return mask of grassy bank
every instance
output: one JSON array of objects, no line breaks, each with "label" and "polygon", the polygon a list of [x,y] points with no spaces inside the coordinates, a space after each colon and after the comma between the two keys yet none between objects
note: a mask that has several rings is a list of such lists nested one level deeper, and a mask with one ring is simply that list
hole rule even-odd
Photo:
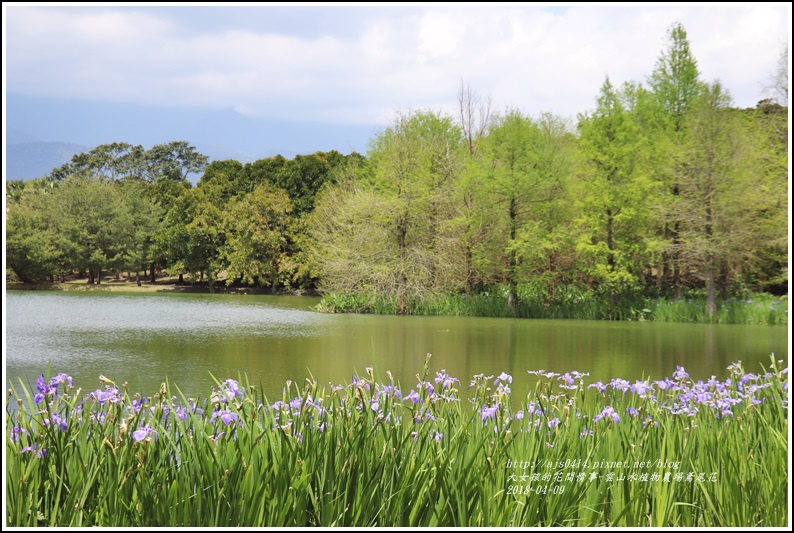
[{"label": "grassy bank", "polygon": [[185,398],[169,383],[154,397],[140,398],[104,377],[100,388],[90,393],[72,389],[70,376],[41,377],[32,391],[21,384],[10,392],[9,401],[19,405],[9,417],[6,433],[6,520],[12,526],[633,526],[786,526],[787,514],[788,371],[774,361],[770,370],[753,373],[734,363],[724,380],[693,381],[682,367],[663,380],[588,382],[586,374],[537,372],[534,390],[512,392],[512,376],[477,376],[464,384],[442,371],[430,372],[429,358],[417,382],[403,387],[370,371],[348,385],[325,388],[310,380],[303,384],[288,383],[281,398],[264,399],[253,386],[230,379],[219,382],[204,400]]},{"label": "grassy bank", "polygon": [[[568,319],[646,321],[704,323],[788,325],[788,299],[767,294],[752,294],[744,298],[717,299],[717,314],[710,318],[706,311],[706,297],[699,291],[688,291],[682,299],[646,296],[614,297],[576,285],[558,286],[552,293],[543,288],[519,287],[517,313],[513,313],[508,304],[508,295],[505,287],[495,287],[489,290],[467,294],[460,293],[432,295],[408,300],[407,314],[426,315],[537,318],[542,319]],[[380,294],[360,294],[350,295],[334,293],[325,295],[317,308],[321,312],[346,313],[396,314],[398,309],[395,299]]]}]

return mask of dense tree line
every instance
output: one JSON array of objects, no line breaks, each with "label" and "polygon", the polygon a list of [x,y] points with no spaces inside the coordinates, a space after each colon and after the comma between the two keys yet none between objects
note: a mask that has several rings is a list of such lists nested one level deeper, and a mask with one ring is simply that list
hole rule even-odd
[{"label": "dense tree line", "polygon": [[721,83],[702,81],[684,30],[678,23],[670,28],[668,49],[662,53],[645,85],[631,82],[617,88],[606,78],[591,112],[580,115],[574,126],[548,113],[533,118],[513,109],[495,114],[465,85],[461,88],[458,119],[429,110],[403,113],[373,141],[369,164],[321,194],[311,223],[312,255],[319,271],[323,292],[384,295],[396,301],[398,312],[406,312],[410,297],[506,286],[508,306],[516,311],[519,285],[540,283],[551,294],[562,284],[579,283],[606,293],[609,299],[652,293],[680,297],[685,286],[704,289],[709,315],[715,311],[717,293],[736,294],[748,289],[784,291],[788,273],[787,240],[787,109],[771,99],[760,102],[756,109],[737,110]]},{"label": "dense tree line", "polygon": [[[99,146],[35,182],[7,184],[7,264],[24,282],[77,272],[99,282],[102,272],[158,272],[213,283],[225,272],[227,282],[283,288],[313,288],[343,294],[372,294],[392,298],[404,313],[411,298],[506,286],[509,306],[515,310],[521,285],[540,284],[551,294],[561,285],[578,283],[606,292],[610,298],[650,293],[680,296],[684,287],[702,287],[713,312],[717,293],[732,294],[744,290],[784,290],[788,274],[787,240],[788,162],[787,102],[768,98],[752,109],[736,109],[722,84],[702,81],[683,27],[672,26],[668,45],[645,83],[626,83],[616,88],[607,77],[590,112],[579,115],[575,124],[548,113],[532,117],[512,108],[496,114],[468,85],[461,86],[458,117],[425,110],[398,113],[392,124],[373,139],[368,157],[327,152],[286,159],[280,156],[245,164],[230,160],[211,162],[182,141],[146,149],[121,143]],[[185,179],[192,173],[201,175],[195,188]]]},{"label": "dense tree line", "polygon": [[[358,154],[320,153],[288,160],[279,156],[244,165],[236,161],[212,161],[181,140],[149,149],[122,143],[100,146],[87,153],[75,155],[71,162],[54,170],[49,176],[29,182],[9,182],[7,186],[7,265],[21,281],[29,282],[74,274],[85,274],[88,283],[101,283],[102,274],[135,273],[139,283],[141,271],[154,281],[158,272],[176,276],[183,282],[186,274],[199,281],[207,280],[212,285],[223,271],[227,282],[285,287],[311,287],[315,281],[302,244],[306,234],[305,215],[313,210],[315,194],[332,178],[334,169],[361,158]],[[192,173],[202,173],[195,188],[186,178]]]}]

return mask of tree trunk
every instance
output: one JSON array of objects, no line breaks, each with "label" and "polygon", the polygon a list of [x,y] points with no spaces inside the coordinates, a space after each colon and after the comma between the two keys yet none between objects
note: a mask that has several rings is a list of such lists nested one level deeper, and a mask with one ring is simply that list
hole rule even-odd
[{"label": "tree trunk", "polygon": [[154,261],[151,265],[150,270],[150,281],[153,285],[154,284],[156,280],[155,269],[155,264]]},{"label": "tree trunk", "polygon": [[[672,268],[673,266],[673,283],[674,297],[678,299],[682,298],[681,276],[680,267],[680,233],[681,229],[680,220],[674,222],[672,235],[673,239]],[[677,198],[680,194],[679,184],[675,184],[673,188],[673,196]]]},{"label": "tree trunk", "polygon": [[99,267],[97,267],[97,273],[96,282],[98,285],[101,284],[101,279],[102,271],[101,266]]},{"label": "tree trunk", "polygon": [[93,268],[89,268],[89,273],[87,281],[87,284],[94,284],[95,278],[94,280],[95,274]]},{"label": "tree trunk", "polygon": [[178,284],[182,284],[184,283],[183,274],[184,273],[180,273],[179,276],[178,280]]},{"label": "tree trunk", "polygon": [[137,270],[136,273],[136,283],[139,288],[141,285],[140,274]]},{"label": "tree trunk", "polygon": [[715,316],[717,310],[716,307],[715,273],[714,270],[713,259],[710,258],[708,262],[707,271],[707,293],[706,310],[708,315],[713,323]]},{"label": "tree trunk", "polygon": [[[510,312],[513,317],[518,317],[519,310],[516,283],[517,269],[516,252],[511,248],[509,252],[508,283],[508,305]],[[517,211],[518,207],[515,199],[511,198],[509,205],[509,228],[510,244],[514,242],[516,236],[517,216]]]}]

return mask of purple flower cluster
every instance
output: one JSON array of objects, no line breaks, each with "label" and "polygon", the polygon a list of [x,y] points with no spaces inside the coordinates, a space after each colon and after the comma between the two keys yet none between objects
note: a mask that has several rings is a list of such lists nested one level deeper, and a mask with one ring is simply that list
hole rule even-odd
[{"label": "purple flower cluster", "polygon": [[[37,378],[35,404],[48,403],[29,419],[38,422],[10,424],[9,441],[22,454],[41,459],[52,449],[51,436],[90,423],[88,432],[112,436],[107,442],[127,442],[140,446],[155,445],[160,435],[174,431],[186,436],[196,434],[199,423],[212,442],[237,437],[237,430],[251,424],[259,431],[277,431],[301,444],[312,433],[329,434],[336,424],[362,422],[376,426],[415,425],[414,438],[439,443],[450,439],[447,405],[460,401],[456,387],[461,382],[443,370],[436,372],[433,383],[422,378],[405,396],[395,382],[378,383],[368,368],[368,377],[354,376],[350,386],[330,386],[330,395],[310,382],[302,391],[288,382],[281,400],[268,405],[256,402],[236,380],[227,379],[201,404],[192,398],[184,406],[175,397],[165,398],[164,390],[150,398],[128,395],[105,377],[105,387],[88,393],[79,405],[65,393],[72,388],[72,377],[62,373],[47,381],[43,376]],[[788,368],[778,372],[747,373],[738,361],[729,367],[730,377],[721,381],[715,377],[695,382],[681,365],[670,376],[656,381],[615,379],[584,384],[588,374],[573,371],[562,374],[543,370],[529,371],[545,383],[515,409],[511,394],[512,376],[502,371],[497,377],[480,374],[471,379],[473,415],[477,424],[495,432],[536,432],[553,448],[555,436],[572,426],[582,439],[618,427],[635,424],[647,432],[673,419],[693,420],[687,423],[694,427],[694,416],[710,416],[727,424],[749,410],[770,402],[788,410]],[[59,396],[61,384],[65,392]]]},{"label": "purple flower cluster", "polygon": [[42,374],[37,379],[36,386],[38,393],[34,396],[34,400],[37,405],[42,403],[46,397],[50,396],[57,397],[58,385],[63,383],[65,390],[71,389],[73,385],[73,381],[72,377],[64,373],[59,373],[57,376],[53,377],[47,382]]}]

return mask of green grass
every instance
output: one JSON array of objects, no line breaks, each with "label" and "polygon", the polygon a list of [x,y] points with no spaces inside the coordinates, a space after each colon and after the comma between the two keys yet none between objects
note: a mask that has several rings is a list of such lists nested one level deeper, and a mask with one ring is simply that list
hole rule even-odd
[{"label": "green grass", "polygon": [[[408,303],[407,314],[420,315],[537,318],[542,319],[571,319],[740,324],[777,325],[788,326],[788,298],[761,293],[752,294],[745,299],[717,299],[717,314],[709,316],[706,311],[706,300],[701,291],[691,290],[682,299],[652,297],[639,295],[617,296],[610,299],[608,295],[581,285],[560,285],[550,291],[542,284],[526,284],[518,287],[518,308],[515,316],[508,304],[507,287],[499,286],[470,294],[458,293],[444,293],[412,298]],[[386,295],[374,294],[351,294],[330,293],[324,296],[317,308],[319,312],[346,313],[395,314],[398,308],[394,299]]]},{"label": "green grass", "polygon": [[[475,376],[470,390],[441,371],[431,380],[429,359],[415,388],[408,384],[399,398],[390,379],[383,382],[370,371],[345,387],[323,388],[313,381],[288,385],[278,402],[261,397],[256,387],[231,381],[218,382],[206,403],[185,398],[169,383],[136,412],[137,399],[107,380],[105,389],[90,393],[44,386],[40,405],[22,383],[11,391],[6,441],[6,519],[9,526],[135,526],[631,526],[746,527],[787,525],[788,370],[773,361],[770,371],[751,373],[734,364],[726,381],[693,382],[681,369],[665,382],[614,383],[600,392],[577,374],[539,376],[533,390],[516,393],[509,390],[510,376]],[[730,415],[715,406],[718,400],[730,407]]]}]

